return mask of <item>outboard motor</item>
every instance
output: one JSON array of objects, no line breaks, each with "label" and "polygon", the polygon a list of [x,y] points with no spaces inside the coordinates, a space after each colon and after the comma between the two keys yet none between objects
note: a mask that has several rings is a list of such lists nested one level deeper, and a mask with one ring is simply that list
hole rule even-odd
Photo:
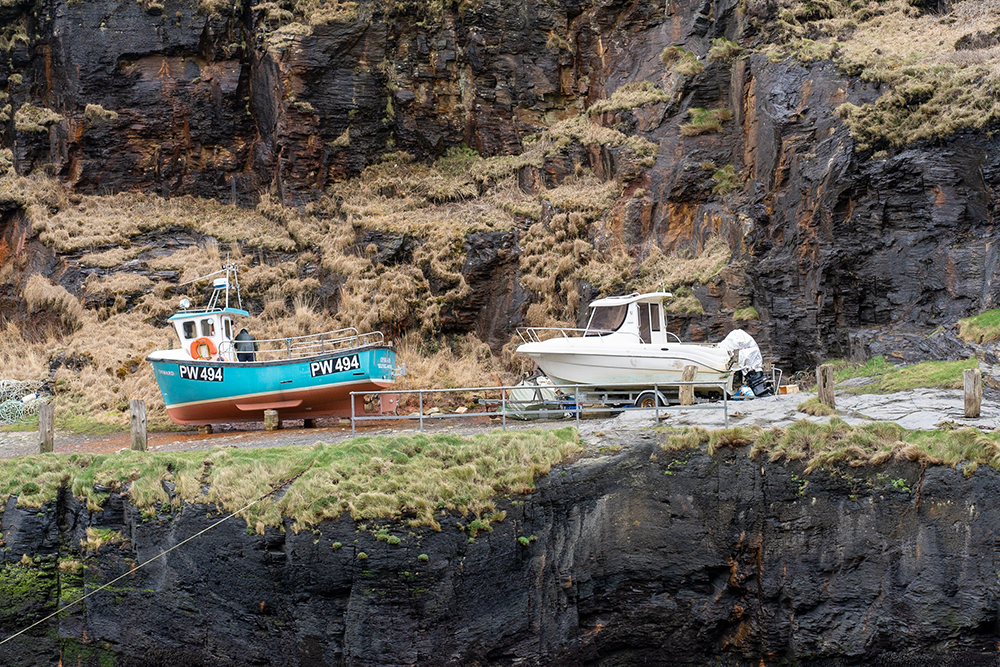
[{"label": "outboard motor", "polygon": [[250,362],[255,361],[255,353],[259,348],[253,336],[244,328],[239,332],[235,338],[234,348],[237,353],[237,360],[241,362]]}]

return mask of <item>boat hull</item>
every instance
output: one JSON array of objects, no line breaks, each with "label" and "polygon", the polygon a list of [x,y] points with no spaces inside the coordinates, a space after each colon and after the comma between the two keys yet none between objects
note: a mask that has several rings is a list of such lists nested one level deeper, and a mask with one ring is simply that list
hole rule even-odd
[{"label": "boat hull", "polygon": [[394,385],[395,351],[391,346],[378,345],[340,351],[314,357],[265,362],[188,361],[157,357],[155,353],[148,358],[161,391],[168,414],[176,424],[202,424],[228,422],[262,421],[265,410],[275,409],[282,419],[309,419],[328,416],[350,416],[352,412],[350,393],[382,390]]},{"label": "boat hull", "polygon": [[655,385],[668,386],[681,382],[684,366],[693,365],[698,369],[694,380],[713,384],[695,388],[708,390],[717,389],[716,383],[725,383],[727,392],[732,392],[732,374],[729,365],[729,353],[709,346],[677,344],[666,350],[647,351],[640,348],[612,352],[607,350],[573,348],[561,339],[557,342],[564,349],[555,349],[557,341],[547,341],[519,346],[518,352],[531,358],[545,374],[557,384],[578,384],[610,389],[630,389],[651,387]]}]

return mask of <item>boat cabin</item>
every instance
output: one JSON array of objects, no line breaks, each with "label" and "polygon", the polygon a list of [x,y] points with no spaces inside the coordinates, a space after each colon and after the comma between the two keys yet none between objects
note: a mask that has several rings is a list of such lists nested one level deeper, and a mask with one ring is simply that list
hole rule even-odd
[{"label": "boat cabin", "polygon": [[[642,294],[635,293],[628,295],[607,297],[591,302],[589,320],[584,336],[601,336],[619,334],[638,337],[643,344],[662,345],[668,343],[668,334],[666,330],[666,321],[663,302],[673,296],[668,291]],[[675,343],[676,337],[669,333],[670,341]]]},{"label": "boat cabin", "polygon": [[207,308],[190,310],[190,300],[185,298],[180,301],[181,311],[167,319],[173,324],[180,341],[182,349],[187,350],[194,360],[237,361],[233,342],[236,337],[234,333],[233,317],[240,316],[249,317],[248,311],[236,308],[216,306],[220,293],[228,290],[228,278],[219,278],[214,281],[214,292]]}]

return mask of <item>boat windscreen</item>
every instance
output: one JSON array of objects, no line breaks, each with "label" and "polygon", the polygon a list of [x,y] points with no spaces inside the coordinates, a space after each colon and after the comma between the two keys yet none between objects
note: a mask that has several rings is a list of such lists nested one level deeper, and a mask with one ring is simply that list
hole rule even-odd
[{"label": "boat windscreen", "polygon": [[625,319],[627,312],[627,304],[622,305],[608,306],[602,306],[593,308],[585,336],[597,336],[617,330],[621,326]]}]

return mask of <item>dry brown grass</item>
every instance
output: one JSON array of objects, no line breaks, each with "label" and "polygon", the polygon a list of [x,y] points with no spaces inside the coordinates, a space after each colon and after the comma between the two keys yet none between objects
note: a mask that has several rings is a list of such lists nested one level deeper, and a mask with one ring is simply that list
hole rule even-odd
[{"label": "dry brown grass", "polygon": [[829,0],[823,12],[810,11],[819,4],[792,0],[782,0],[780,17],[763,28],[774,35],[776,45],[771,48],[772,60],[793,55],[804,61],[833,58],[842,69],[865,80],[883,84],[887,91],[873,103],[862,105],[844,104],[840,111],[862,149],[894,149],[914,141],[946,136],[964,128],[980,128],[1000,118],[1000,101],[994,93],[1000,81],[1000,47],[957,51],[954,44],[964,35],[990,31],[1000,25],[994,0],[968,0],[954,3],[948,14],[921,13],[905,0],[888,0],[876,4]]},{"label": "dry brown grass", "polygon": [[588,108],[587,113],[593,115],[627,109],[631,109],[648,104],[660,102],[667,102],[671,101],[671,96],[650,81],[640,81],[625,84],[617,89],[610,98],[597,101]]},{"label": "dry brown grass", "polygon": [[48,350],[56,346],[56,341],[50,338],[40,341],[33,341],[24,336],[20,328],[16,324],[0,322],[0,369],[3,369],[0,379],[9,380],[13,379],[24,380],[43,380],[48,374]]},{"label": "dry brown grass", "polygon": [[110,249],[106,251],[98,253],[89,253],[81,256],[80,261],[82,265],[104,268],[110,268],[118,266],[137,257],[151,248],[148,246],[123,246]]},{"label": "dry brown grass", "polygon": [[149,291],[154,285],[153,281],[144,275],[133,273],[116,273],[103,278],[93,275],[85,281],[84,289],[92,295],[105,297],[123,294],[132,294]]},{"label": "dry brown grass", "polygon": [[295,245],[285,229],[257,211],[224,205],[214,200],[180,197],[165,201],[158,197],[136,193],[123,193],[111,196],[75,196],[76,203],[71,203],[64,192],[53,199],[51,192],[53,184],[39,184],[38,179],[18,179],[8,176],[0,180],[0,198],[4,190],[21,196],[33,228],[43,242],[63,252],[107,246],[128,246],[132,238],[147,232],[175,227],[189,228],[225,242],[243,241],[255,246],[291,251]]},{"label": "dry brown grass", "polygon": [[78,299],[72,295],[63,287],[59,285],[54,285],[41,275],[35,274],[28,279],[24,289],[23,296],[29,313],[37,313],[43,311],[50,311],[59,314],[64,324],[71,329],[79,326],[83,312],[83,307]]},{"label": "dry brown grass", "polygon": [[731,257],[731,251],[725,241],[718,237],[712,237],[705,244],[701,251],[696,255],[686,251],[678,251],[666,256],[658,247],[653,247],[639,269],[639,279],[643,284],[661,286],[669,290],[683,285],[704,284],[709,282],[719,274],[728,264]]}]

